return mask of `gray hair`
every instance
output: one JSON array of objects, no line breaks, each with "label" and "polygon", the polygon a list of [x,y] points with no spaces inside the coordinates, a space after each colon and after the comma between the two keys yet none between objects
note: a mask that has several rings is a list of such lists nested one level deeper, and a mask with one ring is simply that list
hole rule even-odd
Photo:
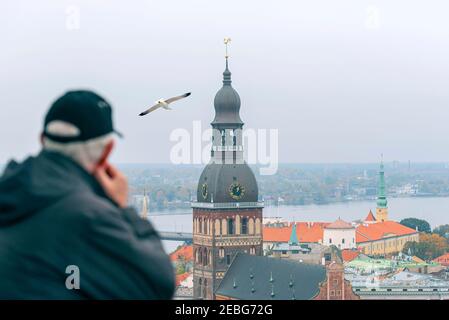
[{"label": "gray hair", "polygon": [[56,142],[46,137],[43,138],[43,149],[51,151],[58,152],[62,154],[71,158],[89,172],[92,173],[101,157],[107,144],[113,140],[113,134],[108,134],[84,142],[80,142],[62,143]]}]

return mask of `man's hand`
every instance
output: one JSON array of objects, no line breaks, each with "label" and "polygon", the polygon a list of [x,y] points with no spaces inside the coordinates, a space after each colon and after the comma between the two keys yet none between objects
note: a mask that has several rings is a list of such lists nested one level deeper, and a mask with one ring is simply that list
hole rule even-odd
[{"label": "man's hand", "polygon": [[118,206],[122,208],[126,207],[128,198],[128,184],[127,179],[117,168],[106,162],[103,166],[97,168],[94,175],[100,184],[103,188],[105,192]]}]

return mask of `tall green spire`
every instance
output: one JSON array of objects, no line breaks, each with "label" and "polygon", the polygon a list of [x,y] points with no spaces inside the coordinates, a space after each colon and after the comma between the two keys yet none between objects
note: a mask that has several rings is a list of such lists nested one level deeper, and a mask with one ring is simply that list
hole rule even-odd
[{"label": "tall green spire", "polygon": [[289,241],[289,245],[297,245],[299,242],[297,236],[296,228],[296,224],[294,221],[293,225]]},{"label": "tall green spire", "polygon": [[382,157],[379,174],[378,190],[377,201],[377,208],[387,208],[387,202],[385,189],[385,185],[384,170],[383,157]]}]

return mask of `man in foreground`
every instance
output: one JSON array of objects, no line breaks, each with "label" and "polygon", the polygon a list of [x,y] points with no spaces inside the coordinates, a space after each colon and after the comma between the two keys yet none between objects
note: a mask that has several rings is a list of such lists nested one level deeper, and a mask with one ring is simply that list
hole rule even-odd
[{"label": "man in foreground", "polygon": [[42,151],[35,157],[30,157],[20,164],[11,160],[0,179],[0,299],[171,299],[174,289],[174,272],[170,261],[163,249],[158,235],[150,223],[140,218],[134,210],[127,207],[128,189],[127,181],[123,174],[107,161],[114,146],[114,133],[111,107],[103,98],[90,91],[71,91],[55,101],[46,116],[42,136]]}]

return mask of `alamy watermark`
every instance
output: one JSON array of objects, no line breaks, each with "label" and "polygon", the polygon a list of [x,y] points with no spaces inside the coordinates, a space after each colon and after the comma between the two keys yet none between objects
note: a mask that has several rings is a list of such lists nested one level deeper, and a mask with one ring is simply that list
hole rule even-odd
[{"label": "alamy watermark", "polygon": [[75,5],[70,5],[66,7],[65,12],[66,16],[65,23],[66,29],[70,31],[79,30],[81,26],[80,13],[80,7]]},{"label": "alamy watermark", "polygon": [[[279,137],[278,129],[258,129],[248,128],[239,130],[225,129],[221,130],[209,128],[202,130],[201,121],[192,121],[192,131],[184,128],[178,128],[172,131],[169,138],[174,144],[170,151],[170,161],[174,164],[207,164],[212,160],[216,163],[232,164],[237,163],[245,163],[259,165],[259,173],[262,175],[275,175],[278,169]],[[221,157],[216,155],[222,155],[226,152],[227,156]],[[233,153],[238,155],[233,157]]]},{"label": "alamy watermark", "polygon": [[66,279],[65,284],[65,285],[68,290],[79,289],[80,289],[80,271],[78,266],[74,265],[69,265],[66,267],[65,274],[69,274]]}]

